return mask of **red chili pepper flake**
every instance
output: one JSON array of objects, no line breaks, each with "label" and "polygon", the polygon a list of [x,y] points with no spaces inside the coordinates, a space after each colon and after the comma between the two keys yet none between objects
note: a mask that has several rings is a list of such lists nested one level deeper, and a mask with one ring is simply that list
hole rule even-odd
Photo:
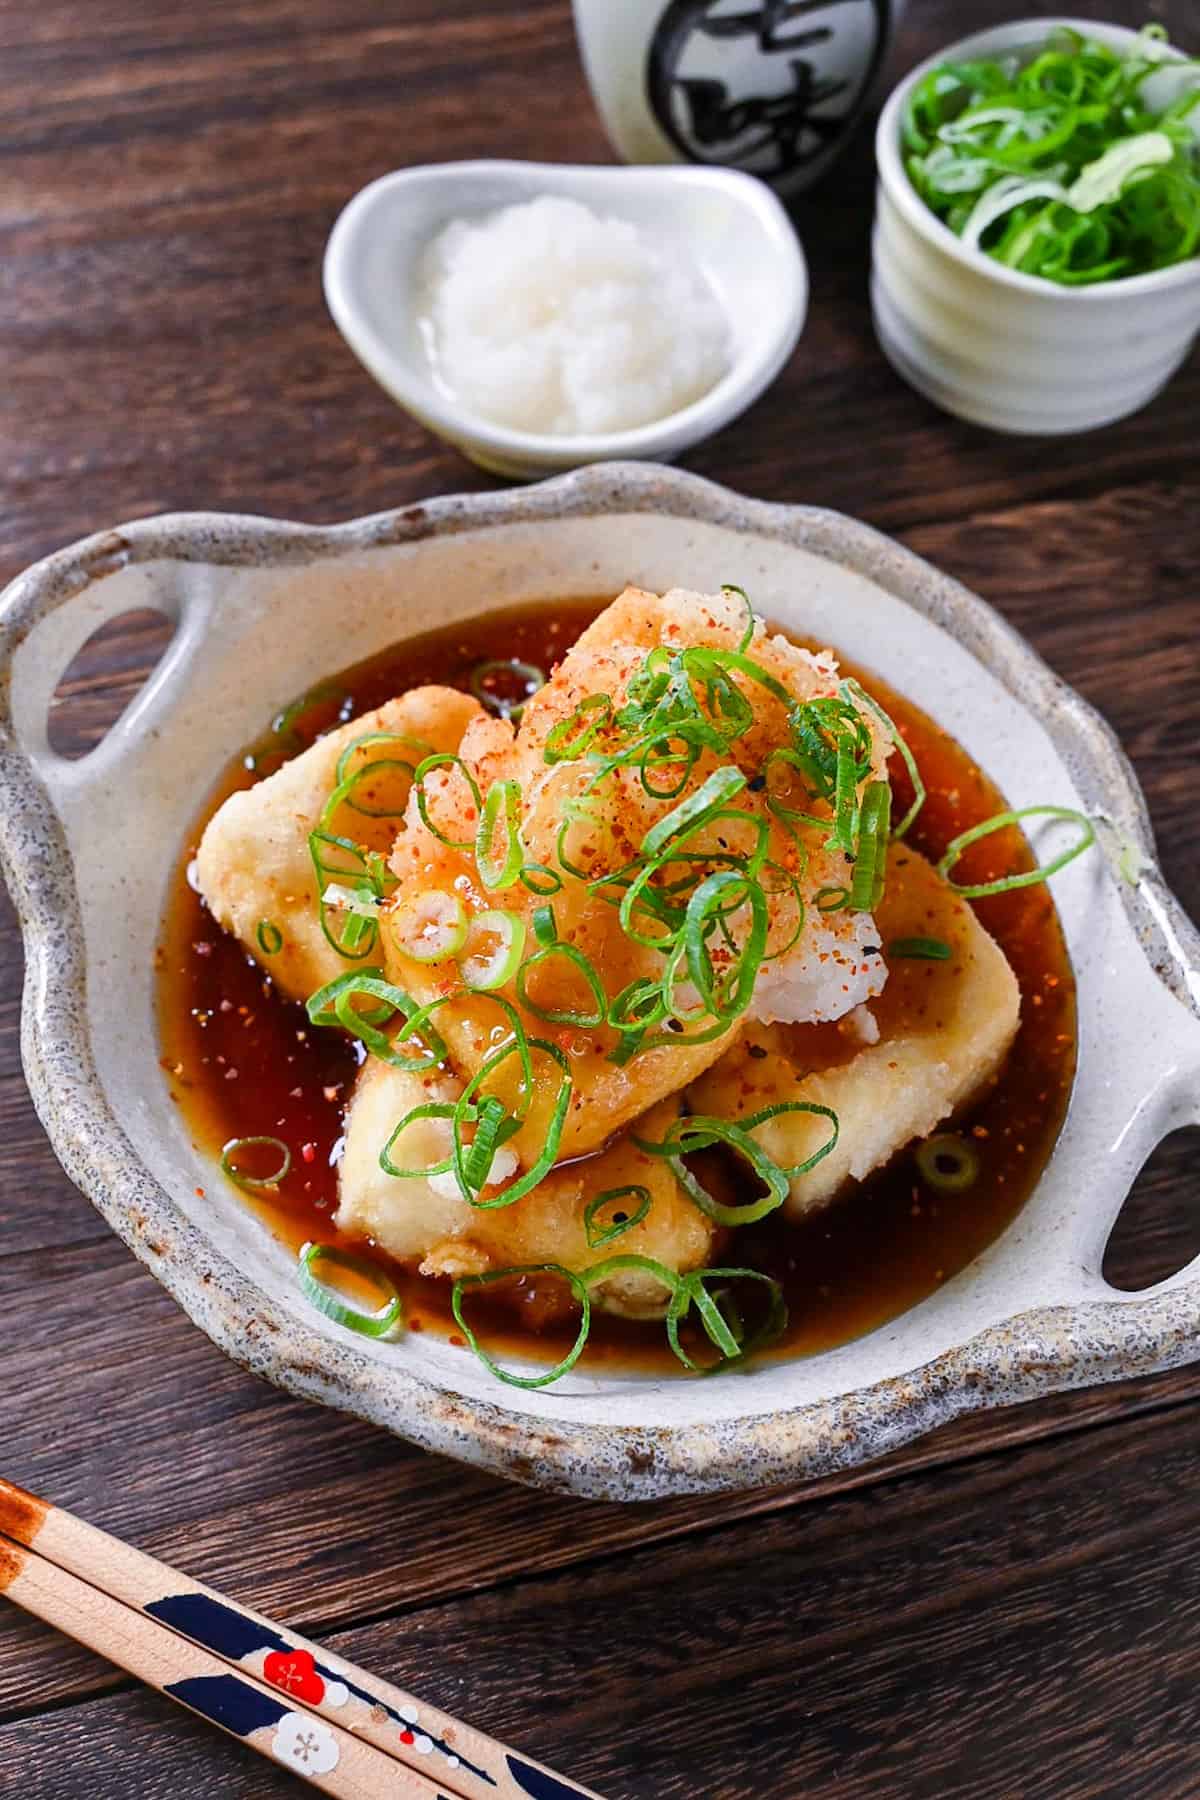
[{"label": "red chili pepper flake", "polygon": [[301,1148],[301,1154],[302,1160],[307,1164],[312,1164],[315,1160],[317,1151],[315,1143],[311,1142],[305,1142]]},{"label": "red chili pepper flake", "polygon": [[458,1333],[453,1333],[449,1335],[447,1342],[454,1347],[465,1347],[465,1341]]},{"label": "red chili pepper flake", "polygon": [[194,1190],[196,1197],[202,1198],[206,1197],[206,1192],[204,1188],[198,1185]]}]

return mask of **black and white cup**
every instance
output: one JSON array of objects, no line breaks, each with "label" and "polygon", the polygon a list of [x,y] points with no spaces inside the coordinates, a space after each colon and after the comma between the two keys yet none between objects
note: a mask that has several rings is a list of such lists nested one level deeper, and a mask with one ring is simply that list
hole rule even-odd
[{"label": "black and white cup", "polygon": [[637,163],[683,161],[731,166],[762,176],[784,195],[798,192],[818,178],[837,156],[863,108],[880,71],[904,0],[574,0],[576,30],[589,83],[611,141],[626,161]]}]

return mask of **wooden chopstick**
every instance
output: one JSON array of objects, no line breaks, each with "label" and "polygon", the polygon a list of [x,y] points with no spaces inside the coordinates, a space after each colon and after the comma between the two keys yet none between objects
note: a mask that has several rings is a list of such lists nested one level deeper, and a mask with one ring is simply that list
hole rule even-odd
[{"label": "wooden chopstick", "polygon": [[572,1796],[599,1796],[304,1638],[246,1609],[71,1514],[0,1478],[0,1593],[292,1769],[326,1792],[356,1800],[388,1794],[403,1800],[566,1800]]},{"label": "wooden chopstick", "polygon": [[409,1800],[438,1800],[439,1787],[340,1726],[292,1706],[289,1699],[247,1675],[235,1674],[224,1661],[23,1546],[0,1534],[0,1591],[22,1608],[67,1634],[188,1709],[204,1717],[260,1753],[278,1761],[336,1800],[376,1800],[383,1794]]}]

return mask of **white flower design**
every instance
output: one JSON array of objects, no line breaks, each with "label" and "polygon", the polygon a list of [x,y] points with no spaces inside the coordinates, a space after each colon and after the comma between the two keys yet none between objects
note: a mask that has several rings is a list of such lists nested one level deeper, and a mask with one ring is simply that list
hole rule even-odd
[{"label": "white flower design", "polygon": [[325,1774],[336,1768],[340,1753],[334,1733],[318,1719],[305,1713],[287,1711],[279,1721],[271,1746],[273,1757],[304,1775]]},{"label": "white flower design", "polygon": [[431,1754],[433,1747],[433,1743],[430,1737],[421,1733],[415,1734],[413,1747],[419,1754]]},{"label": "white flower design", "polygon": [[347,1704],[350,1698],[349,1689],[345,1684],[337,1681],[327,1681],[325,1685],[324,1702],[332,1707],[339,1708]]}]

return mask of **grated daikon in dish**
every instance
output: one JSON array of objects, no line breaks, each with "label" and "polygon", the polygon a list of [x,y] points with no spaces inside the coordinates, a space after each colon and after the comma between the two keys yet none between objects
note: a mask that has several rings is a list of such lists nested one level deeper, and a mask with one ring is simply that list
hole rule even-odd
[{"label": "grated daikon in dish", "polygon": [[630,222],[598,215],[575,201],[546,196],[501,210],[476,222],[456,221],[440,233],[427,252],[425,334],[438,381],[460,407],[505,427],[539,434],[570,435],[621,432],[674,414],[710,390],[730,366],[729,323],[699,270],[676,249],[661,248]]}]

